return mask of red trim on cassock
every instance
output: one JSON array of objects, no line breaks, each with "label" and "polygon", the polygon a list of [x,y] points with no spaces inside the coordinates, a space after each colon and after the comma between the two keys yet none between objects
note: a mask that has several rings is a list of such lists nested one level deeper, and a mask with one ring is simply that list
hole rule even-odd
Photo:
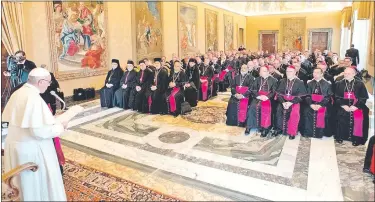
[{"label": "red trim on cassock", "polygon": [[176,105],[175,96],[180,90],[180,88],[178,87],[174,87],[172,90],[171,94],[169,98],[170,110],[170,112],[175,112],[176,110]]},{"label": "red trim on cassock", "polygon": [[[300,104],[298,103],[291,105],[292,108],[289,119],[287,125],[288,123],[287,133],[292,136],[296,136],[298,131],[298,127],[300,119]],[[294,99],[295,96],[291,96],[291,95],[289,96],[283,96],[285,100],[289,101]]]},{"label": "red trim on cassock", "polygon": [[[248,98],[244,98],[240,100],[238,106],[238,122],[245,122],[248,108],[248,103],[249,99]],[[236,92],[240,94],[244,94],[248,89],[248,87],[242,86],[237,86],[236,88]]]},{"label": "red trim on cassock", "polygon": [[208,99],[208,77],[204,76],[201,76],[200,79],[203,80],[201,84],[202,97],[202,101],[203,99],[204,101]]},{"label": "red trim on cassock", "polygon": [[[271,109],[272,109],[271,105],[271,101],[269,99],[265,101],[261,101],[261,119],[260,126],[264,128],[268,128],[271,124]],[[259,90],[258,95],[265,95],[265,96],[269,94],[269,92],[264,91],[260,91]]]},{"label": "red trim on cassock", "polygon": [[[322,105],[322,107],[318,109],[316,119],[316,127],[319,128],[325,128],[325,119],[326,107],[323,107]],[[322,95],[316,94],[312,94],[311,97],[314,102],[321,102],[324,98],[324,96]]]}]

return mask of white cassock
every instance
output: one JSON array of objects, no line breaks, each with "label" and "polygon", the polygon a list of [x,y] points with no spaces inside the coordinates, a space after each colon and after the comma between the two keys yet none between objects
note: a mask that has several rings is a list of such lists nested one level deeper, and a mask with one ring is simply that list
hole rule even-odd
[{"label": "white cassock", "polygon": [[20,190],[20,201],[66,201],[66,195],[55,148],[52,139],[57,136],[61,135],[64,131],[63,125],[55,119],[47,105],[41,97],[37,88],[27,83],[13,93],[3,112],[3,122],[9,122],[8,133],[5,141],[4,156],[4,161],[5,173],[16,167],[25,163],[32,162],[37,164],[39,168],[36,172],[28,171],[21,172],[20,176],[14,179],[15,184]]}]

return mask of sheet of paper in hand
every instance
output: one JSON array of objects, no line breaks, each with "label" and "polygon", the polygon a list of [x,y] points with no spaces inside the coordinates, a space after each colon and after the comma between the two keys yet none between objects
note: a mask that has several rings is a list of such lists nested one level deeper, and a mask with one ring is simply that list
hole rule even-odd
[{"label": "sheet of paper in hand", "polygon": [[78,114],[82,112],[84,109],[84,108],[78,105],[76,105],[71,107],[70,106],[69,110],[68,110],[64,113],[56,117],[57,120],[61,122],[68,122],[74,117]]}]

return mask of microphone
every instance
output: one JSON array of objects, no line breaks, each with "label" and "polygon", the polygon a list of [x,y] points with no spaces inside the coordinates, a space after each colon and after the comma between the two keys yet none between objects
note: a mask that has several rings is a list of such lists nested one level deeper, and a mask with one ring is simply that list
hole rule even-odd
[{"label": "microphone", "polygon": [[63,102],[63,109],[64,111],[66,107],[66,103],[57,95],[55,91],[51,91],[50,94],[57,98],[62,104]]}]

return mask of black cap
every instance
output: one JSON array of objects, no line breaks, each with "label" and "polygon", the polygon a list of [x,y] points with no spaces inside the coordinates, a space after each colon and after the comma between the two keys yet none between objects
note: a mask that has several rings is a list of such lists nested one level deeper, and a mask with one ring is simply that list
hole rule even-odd
[{"label": "black cap", "polygon": [[117,59],[112,59],[112,63],[118,63],[119,65],[119,60]]},{"label": "black cap", "polygon": [[161,58],[154,58],[154,62],[161,62]]},{"label": "black cap", "polygon": [[127,63],[127,64],[131,64],[134,65],[134,62],[132,60],[128,60]]},{"label": "black cap", "polygon": [[196,59],[192,58],[190,58],[189,60],[189,64],[191,62],[197,63]]},{"label": "black cap", "polygon": [[144,63],[146,62],[144,60],[140,60],[139,63],[139,64]]}]

